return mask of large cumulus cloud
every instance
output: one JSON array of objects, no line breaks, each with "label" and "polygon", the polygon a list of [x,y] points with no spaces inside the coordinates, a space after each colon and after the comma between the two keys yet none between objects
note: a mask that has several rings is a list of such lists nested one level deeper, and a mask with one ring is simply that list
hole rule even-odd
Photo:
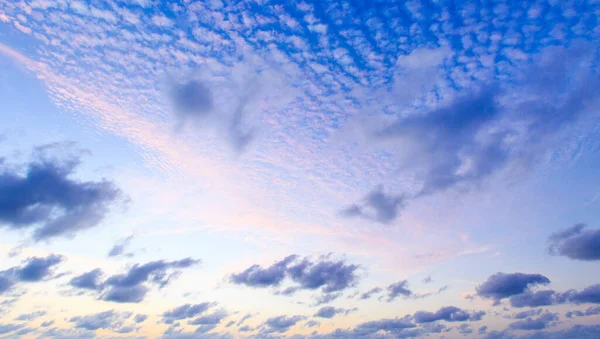
[{"label": "large cumulus cloud", "polygon": [[129,268],[126,273],[109,276],[104,281],[102,278],[103,274],[101,270],[97,269],[84,273],[71,279],[70,284],[73,288],[80,289],[89,290],[97,292],[102,300],[120,303],[138,303],[142,301],[147,293],[150,289],[149,285],[154,285],[162,288],[169,284],[169,282],[180,274],[182,269],[189,268],[199,264],[201,260],[197,260],[190,258],[173,261],[158,260],[142,264],[136,264]]},{"label": "large cumulus cloud", "polygon": [[0,163],[0,225],[12,229],[33,229],[33,239],[37,241],[60,236],[74,236],[77,232],[94,227],[100,224],[109,211],[110,207],[119,201],[122,194],[115,184],[107,180],[95,181],[80,181],[73,178],[74,171],[80,163],[80,157],[76,155],[63,158],[46,156],[46,151],[55,145],[36,148],[35,160],[25,165],[26,169],[22,171],[10,167],[4,163]]},{"label": "large cumulus cloud", "polygon": [[586,229],[586,224],[576,224],[571,227],[553,234],[549,238],[549,249],[550,253],[557,255],[565,256],[571,259],[585,261],[593,261],[600,260],[600,229]]},{"label": "large cumulus cloud", "polygon": [[24,282],[28,283],[41,281],[52,277],[56,266],[64,260],[63,256],[53,254],[46,257],[32,257],[27,259],[22,266],[16,266],[0,272],[0,295],[13,289],[13,287],[19,283]]},{"label": "large cumulus cloud", "polygon": [[[398,119],[391,122],[385,119],[378,123],[364,124],[362,136],[367,134],[369,143],[385,147],[398,154],[400,167],[415,174],[422,185],[410,192],[390,192],[385,195],[386,199],[373,203],[368,195],[364,203],[350,205],[343,211],[345,216],[364,216],[381,223],[391,223],[400,215],[400,211],[410,200],[437,193],[454,188],[468,189],[479,186],[486,179],[502,170],[511,168],[520,169],[534,165],[547,150],[559,133],[580,120],[598,101],[600,94],[592,88],[600,87],[600,76],[593,66],[594,47],[584,42],[577,42],[566,48],[556,46],[545,49],[530,62],[519,70],[511,83],[501,83],[496,80],[471,84],[461,91],[453,92],[436,105],[426,105],[418,111],[397,112]],[[373,192],[383,192],[378,186]]]},{"label": "large cumulus cloud", "polygon": [[264,268],[258,265],[254,265],[241,272],[230,275],[230,281],[235,284],[244,285],[257,288],[272,287],[277,287],[286,279],[290,281],[292,289],[320,290],[327,295],[331,295],[344,290],[357,284],[359,277],[357,271],[360,266],[346,263],[344,260],[336,260],[332,259],[331,255],[322,256],[314,260],[309,258],[301,258],[295,254]]},{"label": "large cumulus cloud", "polygon": [[494,299],[499,300],[523,293],[530,287],[538,285],[545,285],[550,283],[550,279],[540,274],[534,274],[516,273],[508,274],[499,272],[491,276],[477,288],[477,294],[484,298]]}]

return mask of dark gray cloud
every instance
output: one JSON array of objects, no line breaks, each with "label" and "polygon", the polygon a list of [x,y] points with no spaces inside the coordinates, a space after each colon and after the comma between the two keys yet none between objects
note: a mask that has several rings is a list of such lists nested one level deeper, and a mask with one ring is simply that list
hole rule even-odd
[{"label": "dark gray cloud", "polygon": [[573,260],[591,261],[600,260],[600,229],[593,229],[595,230],[586,229],[586,224],[576,224],[569,228],[551,235],[549,238],[549,250],[551,254],[565,256]]},{"label": "dark gray cloud", "polygon": [[395,299],[399,296],[406,297],[410,297],[414,294],[413,293],[408,287],[408,282],[407,280],[403,280],[396,283],[392,284],[387,287],[388,297],[388,301],[391,301]]},{"label": "dark gray cloud", "polygon": [[14,286],[20,282],[38,282],[52,277],[54,268],[64,260],[62,256],[52,254],[46,257],[32,257],[25,260],[24,265],[10,268],[9,270],[0,271],[0,294],[10,291]]},{"label": "dark gray cloud", "polygon": [[357,269],[359,269],[359,265],[348,264],[343,260],[332,260],[330,255],[320,257],[315,260],[308,258],[301,259],[295,255],[291,255],[280,261],[275,263],[267,268],[263,268],[258,265],[254,265],[243,271],[230,276],[230,281],[235,284],[240,284],[252,287],[265,287],[278,286],[287,278],[294,284],[292,287],[298,289],[314,290],[319,289],[325,294],[329,294],[342,291],[355,285],[358,281]]},{"label": "dark gray cloud", "polygon": [[305,323],[305,327],[310,328],[317,326],[319,326],[321,323],[318,321],[314,320],[310,320]]},{"label": "dark gray cloud", "polygon": [[150,283],[162,288],[168,284],[171,279],[179,275],[181,269],[188,268],[200,263],[200,261],[189,258],[175,261],[166,261],[162,260],[150,262],[141,265],[136,263],[127,273],[108,277],[104,283],[106,289],[102,297],[103,300],[124,303],[137,303],[142,301],[149,288],[144,283]]},{"label": "dark gray cloud", "polygon": [[263,325],[264,332],[269,333],[277,332],[278,333],[284,333],[286,332],[297,323],[302,320],[306,319],[306,317],[298,315],[292,316],[280,316],[269,318],[265,321]]},{"label": "dark gray cloud", "polygon": [[563,303],[567,301],[568,294],[563,294],[550,290],[542,290],[533,292],[528,290],[524,292],[524,293],[510,297],[509,301],[512,307],[520,308],[525,307],[536,307],[545,306]]},{"label": "dark gray cloud", "polygon": [[513,315],[512,318],[515,319],[524,319],[530,317],[536,316],[541,314],[543,310],[541,309],[531,309],[533,310],[528,310],[519,312]]},{"label": "dark gray cloud", "polygon": [[571,318],[575,316],[578,317],[591,316],[600,314],[600,306],[595,306],[587,308],[585,311],[576,310],[574,311],[569,311],[565,314],[567,318]]},{"label": "dark gray cloud", "polygon": [[191,80],[187,82],[172,85],[171,98],[174,105],[175,112],[180,124],[191,122],[204,125],[211,124],[224,131],[227,140],[236,151],[242,152],[252,140],[254,136],[253,131],[243,126],[243,122],[247,106],[251,98],[251,93],[241,94],[231,111],[216,107],[214,98],[213,89],[207,82],[196,80]]},{"label": "dark gray cloud", "polygon": [[192,318],[205,312],[212,307],[218,305],[214,302],[205,302],[197,304],[186,304],[165,312],[163,314],[163,322],[171,325],[174,321],[183,319]]},{"label": "dark gray cloud", "polygon": [[208,85],[196,80],[194,80],[181,84],[175,84],[172,89],[172,99],[177,113],[183,118],[192,117],[196,118],[208,115],[213,109],[213,96],[211,90]]},{"label": "dark gray cloud", "polygon": [[228,312],[224,310],[217,310],[215,312],[197,317],[189,321],[189,324],[194,325],[216,325],[220,323],[221,321],[229,316]]},{"label": "dark gray cloud", "polygon": [[465,323],[466,324],[461,324],[460,326],[456,327],[458,333],[463,334],[469,334],[473,333],[473,329],[470,325]]},{"label": "dark gray cloud", "polygon": [[74,325],[75,328],[80,328],[88,330],[93,331],[100,329],[104,329],[116,331],[121,328],[126,321],[132,316],[131,312],[117,312],[113,310],[102,312],[84,316],[73,317],[68,321],[75,324]]},{"label": "dark gray cloud", "polygon": [[133,239],[133,236],[129,236],[125,238],[118,241],[111,249],[108,254],[109,257],[122,256],[132,257],[134,253],[127,253],[125,252],[126,248],[130,243]]},{"label": "dark gray cloud", "polygon": [[384,319],[373,321],[366,322],[358,324],[354,329],[351,334],[355,336],[366,336],[373,335],[380,331],[385,331],[391,333],[392,335],[401,333],[408,329],[411,329],[415,327],[415,324],[410,321],[410,318],[404,317],[405,318]]},{"label": "dark gray cloud", "polygon": [[478,330],[478,334],[485,334],[487,331],[488,327],[486,326],[481,326]]},{"label": "dark gray cloud", "polygon": [[[600,95],[592,89],[600,86],[600,78],[590,62],[594,57],[595,49],[591,44],[582,42],[566,48],[558,47],[547,48],[530,63],[519,70],[518,81],[510,83],[477,83],[456,93],[451,102],[441,103],[428,111],[402,115],[395,121],[375,130],[368,130],[364,133],[371,136],[369,141],[386,145],[401,153],[403,158],[399,166],[413,171],[422,183],[421,187],[409,195],[397,195],[392,208],[382,209],[391,213],[381,220],[386,221],[397,215],[398,206],[403,206],[411,200],[454,188],[469,189],[480,185],[491,176],[509,167],[520,169],[532,166],[545,154],[556,135],[579,120]],[[345,210],[346,215],[364,216],[362,204],[355,204]]]},{"label": "dark gray cloud", "polygon": [[477,293],[480,297],[499,300],[523,293],[530,287],[538,285],[545,285],[550,283],[550,280],[545,276],[538,274],[532,274],[518,273],[508,274],[499,272],[491,276],[482,284],[477,289]]},{"label": "dark gray cloud", "polygon": [[134,318],[134,322],[139,323],[141,323],[145,321],[148,317],[147,315],[143,314],[136,314]]},{"label": "dark gray cloud", "polygon": [[453,306],[447,306],[441,308],[434,313],[425,311],[420,311],[416,312],[413,316],[415,322],[420,324],[421,323],[429,323],[441,320],[452,322],[475,321],[479,321],[486,314],[483,311],[469,312]]},{"label": "dark gray cloud", "polygon": [[71,286],[82,289],[94,290],[98,290],[102,289],[102,283],[103,271],[100,269],[94,269],[94,270],[84,273],[81,275],[72,278],[69,283]]},{"label": "dark gray cloud", "polygon": [[572,291],[565,292],[568,296],[569,300],[574,303],[593,303],[600,304],[600,284],[595,284],[584,289],[580,292],[576,292]]},{"label": "dark gray cloud", "polygon": [[50,320],[52,321],[46,321],[44,322],[39,326],[43,327],[47,327],[52,326],[55,322],[55,320]]},{"label": "dark gray cloud", "polygon": [[324,293],[320,295],[315,298],[314,306],[318,306],[320,305],[327,304],[337,299],[342,296],[342,292],[337,292],[335,293]]},{"label": "dark gray cloud", "polygon": [[263,287],[278,286],[283,281],[287,274],[288,265],[298,258],[296,255],[290,255],[282,260],[273,264],[267,268],[263,268],[258,265],[253,265],[247,269],[240,273],[232,274],[230,278],[230,281],[235,284],[241,284],[252,287]]},{"label": "dark gray cloud", "polygon": [[14,320],[21,321],[31,321],[41,317],[47,314],[47,312],[45,311],[38,311],[30,313],[26,314],[22,314],[15,318]]},{"label": "dark gray cloud", "polygon": [[[104,180],[95,182],[91,181],[84,182],[75,180],[71,178],[80,161],[79,156],[63,161],[39,155],[37,160],[28,164],[25,174],[5,167],[0,174],[0,225],[13,229],[33,229],[33,237],[36,241],[48,239],[59,236],[74,236],[77,232],[97,226],[102,221],[112,205],[121,200],[121,191],[111,182]],[[38,150],[38,154],[44,153]]]},{"label": "dark gray cloud", "polygon": [[515,330],[541,330],[547,328],[551,324],[559,319],[556,313],[547,312],[535,318],[529,317],[525,319],[514,322],[509,325],[509,328]]},{"label": "dark gray cloud", "polygon": [[524,307],[535,307],[571,303],[575,304],[588,303],[600,303],[600,284],[596,284],[583,289],[582,291],[570,290],[563,292],[558,292],[551,290],[543,290],[534,292],[530,291],[526,291],[520,295],[516,295],[510,298],[511,306],[519,308]]},{"label": "dark gray cloud", "polygon": [[346,315],[352,312],[357,310],[356,308],[352,309],[335,308],[335,307],[330,306],[326,306],[321,308],[314,314],[315,317],[324,318],[332,318],[337,315],[340,314]]},{"label": "dark gray cloud", "polygon": [[102,282],[102,271],[98,269],[93,270],[71,279],[70,285],[78,289],[94,290],[100,293],[101,300],[123,303],[138,303],[142,301],[149,290],[149,285],[154,285],[162,288],[169,284],[169,282],[180,274],[182,269],[189,268],[200,263],[200,261],[190,258],[174,261],[169,261],[161,260],[149,262],[145,264],[136,264],[129,268],[126,273],[109,276]]},{"label": "dark gray cloud", "polygon": [[404,207],[405,197],[402,195],[394,195],[385,193],[382,186],[378,186],[364,198],[364,201],[359,204],[354,204],[347,207],[341,211],[341,214],[346,217],[360,217],[378,222],[384,224],[388,224],[394,221],[398,217],[400,210]]},{"label": "dark gray cloud", "polygon": [[361,293],[360,299],[364,300],[369,299],[374,295],[379,293],[383,291],[383,289],[379,287],[376,287],[372,289],[362,294]]}]

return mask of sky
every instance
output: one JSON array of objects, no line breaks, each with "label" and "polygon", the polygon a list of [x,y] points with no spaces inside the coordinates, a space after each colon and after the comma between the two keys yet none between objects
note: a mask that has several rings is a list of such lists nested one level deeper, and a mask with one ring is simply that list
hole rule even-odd
[{"label": "sky", "polygon": [[596,1],[432,1],[123,0],[0,0],[0,338],[600,338],[600,68],[600,3]]}]

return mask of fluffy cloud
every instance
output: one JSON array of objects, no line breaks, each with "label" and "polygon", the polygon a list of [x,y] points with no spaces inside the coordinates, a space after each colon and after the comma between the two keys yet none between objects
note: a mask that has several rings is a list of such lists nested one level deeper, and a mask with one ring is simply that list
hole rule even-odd
[{"label": "fluffy cloud", "polygon": [[126,247],[129,245],[133,238],[133,236],[129,236],[117,242],[111,249],[108,254],[109,257],[121,256],[122,255],[129,257],[133,256],[133,254],[131,253],[125,253]]},{"label": "fluffy cloud", "polygon": [[4,271],[0,271],[0,294],[1,294],[10,290],[19,282],[38,282],[52,276],[54,267],[63,261],[63,257],[58,255],[50,255],[47,257],[33,257],[29,258],[25,261],[23,266],[13,267]]},{"label": "fluffy cloud", "polygon": [[547,328],[551,324],[559,319],[556,313],[547,312],[536,318],[529,317],[522,320],[517,321],[510,324],[508,328],[515,330],[539,330]]},{"label": "fluffy cloud", "polygon": [[376,287],[372,289],[362,294],[361,293],[360,299],[367,300],[365,299],[369,299],[375,294],[377,294],[383,291],[383,289],[379,287]]},{"label": "fluffy cloud", "polygon": [[[15,229],[33,228],[33,238],[37,241],[60,236],[74,236],[77,232],[97,226],[109,211],[110,206],[116,203],[121,195],[121,191],[112,183],[106,180],[95,182],[91,181],[83,182],[70,178],[81,160],[77,157],[62,161],[43,155],[39,155],[37,160],[28,164],[25,173],[5,168],[0,174],[0,225]],[[44,154],[46,147],[38,148],[38,154]]]},{"label": "fluffy cloud", "polygon": [[134,318],[134,322],[139,323],[141,323],[145,321],[148,317],[147,315],[143,314],[137,314]]},{"label": "fluffy cloud", "polygon": [[477,293],[480,297],[499,300],[523,293],[531,286],[550,284],[550,280],[545,276],[538,274],[533,274],[515,273],[511,274],[501,273],[496,273],[488,278],[486,281],[477,288]]},{"label": "fluffy cloud", "polygon": [[342,291],[355,285],[358,280],[357,272],[359,265],[348,264],[343,260],[332,260],[330,255],[320,257],[314,261],[308,258],[300,259],[297,255],[292,255],[264,269],[258,265],[254,265],[243,271],[230,276],[230,281],[235,284],[240,284],[252,287],[262,287],[279,286],[287,277],[293,283],[295,288],[313,290],[320,289],[327,294]]},{"label": "fluffy cloud", "polygon": [[102,288],[102,281],[103,273],[101,269],[94,269],[94,270],[84,273],[78,276],[72,278],[69,283],[72,286],[81,289],[98,290]]},{"label": "fluffy cloud", "polygon": [[265,321],[263,325],[264,327],[264,332],[269,333],[284,333],[286,332],[297,323],[302,320],[306,319],[306,317],[298,315],[292,316],[279,316],[270,318]]},{"label": "fluffy cloud", "polygon": [[600,314],[600,306],[593,306],[595,307],[590,307],[584,311],[577,310],[573,311],[570,311],[566,313],[566,317],[571,318],[575,316],[578,317],[591,316]]},{"label": "fluffy cloud", "polygon": [[321,308],[314,314],[315,317],[324,318],[332,318],[338,314],[342,314],[346,315],[352,312],[357,310],[356,308],[352,309],[335,308],[335,307],[330,306],[326,306]]},{"label": "fluffy cloud", "polygon": [[100,329],[106,329],[115,331],[120,329],[123,325],[131,316],[131,312],[116,312],[113,310],[98,313],[84,316],[73,317],[68,321],[74,323],[75,328],[81,328],[87,330],[94,331]]},{"label": "fluffy cloud", "polygon": [[47,314],[47,312],[45,311],[38,311],[30,313],[26,314],[22,314],[15,318],[14,320],[21,321],[31,321],[41,317]]},{"label": "fluffy cloud", "polygon": [[570,303],[578,304],[585,303],[600,303],[600,284],[596,284],[587,287],[580,291],[572,290],[568,290],[564,292],[558,292],[551,290],[545,290],[533,292],[531,291],[527,291],[522,294],[513,296],[509,299],[512,307],[534,307]]},{"label": "fluffy cloud", "polygon": [[213,302],[204,302],[199,304],[187,304],[179,306],[171,310],[167,311],[163,313],[163,322],[171,325],[174,321],[183,319],[192,318],[205,312],[212,307],[217,304]]},{"label": "fluffy cloud", "polygon": [[416,112],[398,112],[395,122],[384,119],[377,123],[365,124],[361,135],[367,135],[368,142],[385,147],[398,154],[401,168],[413,171],[422,184],[412,192],[386,197],[378,187],[374,191],[379,200],[372,207],[367,196],[365,205],[355,204],[344,210],[344,215],[365,216],[364,207],[370,207],[375,212],[368,217],[388,224],[397,216],[399,208],[407,204],[410,200],[437,193],[453,188],[469,189],[478,185],[494,174],[509,167],[520,168],[531,166],[545,153],[553,137],[585,115],[598,99],[600,94],[590,89],[600,85],[600,78],[597,73],[591,70],[595,50],[589,43],[577,42],[569,48],[551,47],[545,49],[514,76],[519,80],[511,84],[502,83],[496,80],[473,82],[459,92],[454,92],[434,105],[425,105]]},{"label": "fluffy cloud", "polygon": [[341,215],[348,217],[361,217],[381,223],[388,224],[394,221],[399,214],[400,210],[404,205],[405,198],[401,195],[393,195],[385,193],[382,186],[379,186],[365,197],[363,203],[351,205],[342,210]]},{"label": "fluffy cloud", "polygon": [[403,280],[396,283],[392,284],[387,287],[388,295],[388,301],[391,301],[398,297],[398,296],[409,297],[413,295],[413,293],[408,287],[408,282],[407,280]]},{"label": "fluffy cloud", "polygon": [[429,323],[441,320],[452,322],[473,321],[479,321],[485,315],[485,311],[469,312],[453,306],[446,306],[448,307],[443,307],[434,313],[431,312],[421,311],[416,312],[413,316],[415,323]]},{"label": "fluffy cloud", "polygon": [[550,236],[549,241],[550,244],[549,249],[550,253],[557,255],[565,256],[571,259],[577,260],[588,261],[600,260],[600,229],[591,230],[586,228],[586,225],[582,224],[576,224],[571,227],[556,233]]},{"label": "fluffy cloud", "polygon": [[160,288],[167,286],[171,279],[179,275],[182,269],[188,268],[197,265],[201,261],[189,258],[175,261],[168,261],[162,260],[149,262],[145,264],[134,264],[126,273],[110,276],[101,282],[102,272],[98,269],[94,270],[73,278],[70,282],[71,286],[80,289],[94,290],[100,293],[101,300],[123,303],[138,303],[142,301],[149,290],[148,284],[156,285]]}]

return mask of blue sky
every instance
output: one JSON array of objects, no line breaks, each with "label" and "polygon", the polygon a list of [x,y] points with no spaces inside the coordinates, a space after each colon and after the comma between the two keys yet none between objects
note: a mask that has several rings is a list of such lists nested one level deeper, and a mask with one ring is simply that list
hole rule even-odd
[{"label": "blue sky", "polygon": [[600,281],[597,273],[600,256],[600,157],[599,72],[600,4],[595,1],[456,2],[446,1],[204,1],[110,0],[98,2],[67,0],[0,1],[0,337],[47,338],[127,337],[166,338],[386,337],[477,338],[595,338],[600,336]]}]

